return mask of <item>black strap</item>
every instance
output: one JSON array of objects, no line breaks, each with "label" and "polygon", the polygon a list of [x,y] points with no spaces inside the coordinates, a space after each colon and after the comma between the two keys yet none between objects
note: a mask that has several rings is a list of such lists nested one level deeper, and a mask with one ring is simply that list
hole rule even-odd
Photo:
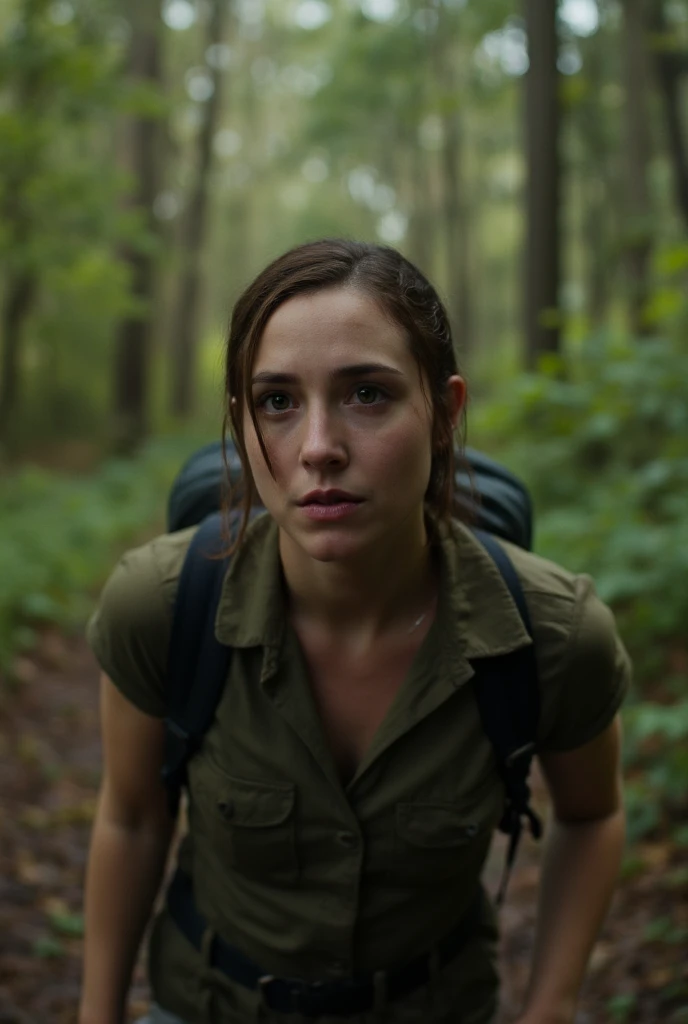
[{"label": "black strap", "polygon": [[[209,965],[222,971],[236,982],[250,989],[260,988],[265,1004],[272,1010],[283,1013],[297,1013],[304,1016],[337,1015],[347,1016],[364,1013],[373,1007],[375,996],[374,975],[365,974],[342,980],[310,983],[297,978],[281,978],[270,976],[238,949],[215,934],[209,949]],[[171,917],[190,943],[198,950],[202,949],[209,924],[196,906],[191,879],[178,868],[168,889],[167,902]],[[456,927],[436,944],[437,966],[440,970],[454,959],[468,939],[475,935],[482,919],[484,898],[483,891],[477,886],[475,896]],[[391,1001],[402,998],[428,982],[431,978],[432,958],[429,953],[417,957],[403,965],[384,972],[386,996]]]},{"label": "black strap", "polygon": [[[499,828],[510,837],[503,875],[497,896],[498,906],[503,902],[509,877],[515,858],[525,818],[535,839],[542,834],[541,822],[531,807],[528,778],[535,749],[540,710],[540,696],[534,643],[525,647],[501,656],[473,660],[474,691],[484,729],[493,747],[506,792],[506,806]],[[475,534],[493,560],[509,590],[528,633],[533,640],[533,632],[525,597],[516,570],[501,544],[490,534],[475,529]]]},{"label": "black strap", "polygon": [[191,541],[181,572],[173,616],[167,671],[168,715],[166,719],[165,757],[162,776],[169,790],[172,811],[176,814],[181,788],[185,785],[187,762],[199,746],[212,721],[228,672],[231,650],[215,638],[215,619],[223,582],[229,560],[220,556],[223,545],[221,515],[217,512],[204,520]]}]

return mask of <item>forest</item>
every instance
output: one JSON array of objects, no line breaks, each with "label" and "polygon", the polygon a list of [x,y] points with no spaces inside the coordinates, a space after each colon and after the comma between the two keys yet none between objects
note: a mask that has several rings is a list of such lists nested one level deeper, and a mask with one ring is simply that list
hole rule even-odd
[{"label": "forest", "polygon": [[[618,898],[592,961],[579,1021],[644,1024],[688,1022],[688,230],[688,0],[83,0],[5,0],[0,7],[0,1023],[69,1022],[74,1017],[83,926],[80,889],[98,776],[97,674],[82,633],[100,587],[121,552],[165,529],[166,495],[176,472],[193,449],[220,436],[223,412],[222,350],[233,301],[268,261],[303,240],[332,236],[375,240],[399,248],[437,284],[450,313],[462,372],[469,384],[468,441],[522,477],[534,499],[536,552],[592,579],[611,607],[634,664],[634,686],[623,712],[628,841]],[[538,855],[528,847],[505,918],[504,959],[508,996],[522,984]],[[145,986],[140,977],[131,1013],[145,1004]]]}]

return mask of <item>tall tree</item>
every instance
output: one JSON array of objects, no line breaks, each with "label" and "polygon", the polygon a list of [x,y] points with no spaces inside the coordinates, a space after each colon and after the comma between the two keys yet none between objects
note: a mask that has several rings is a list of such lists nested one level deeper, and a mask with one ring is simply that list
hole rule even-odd
[{"label": "tall tree", "polygon": [[132,450],[146,435],[149,428],[148,408],[149,370],[151,356],[157,257],[155,246],[156,225],[153,208],[160,186],[159,135],[160,113],[152,99],[161,86],[161,59],[159,5],[155,0],[129,0],[130,39],[127,57],[127,70],[131,85],[149,90],[136,111],[131,114],[123,126],[122,149],[123,161],[132,178],[133,186],[128,199],[130,208],[136,211],[147,227],[146,244],[138,243],[125,246],[122,255],[129,268],[132,303],[131,311],[120,323],[116,339],[114,392],[115,426],[115,443],[121,450]]},{"label": "tall tree", "polygon": [[559,144],[560,112],[556,5],[552,0],[526,0],[525,7],[528,40],[529,68],[525,76],[526,110],[526,146],[527,168],[526,207],[527,222],[525,303],[526,339],[526,364],[532,368],[541,354],[560,351],[559,285],[560,281],[560,162]]},{"label": "tall tree", "polygon": [[462,106],[464,96],[457,71],[457,63],[461,62],[457,36],[451,30],[444,3],[438,2],[436,6],[438,17],[434,51],[437,81],[440,89],[439,107],[442,126],[441,175],[442,185],[442,226],[445,244],[448,301],[456,339],[465,354],[471,347],[472,318],[470,276],[470,229],[468,211],[469,207],[465,169],[465,116]]},{"label": "tall tree", "polygon": [[629,216],[624,245],[630,292],[629,299],[630,320],[633,331],[638,334],[647,333],[648,327],[644,313],[649,293],[649,276],[653,220],[649,186],[649,166],[651,153],[648,112],[648,77],[646,36],[647,32],[644,0],[627,0],[624,4],[624,46],[626,97],[627,169],[627,201]]},{"label": "tall tree", "polygon": [[17,131],[14,137],[17,142],[12,151],[6,151],[1,210],[7,238],[7,262],[0,314],[0,437],[6,437],[11,417],[18,407],[20,396],[20,352],[24,326],[32,308],[38,287],[38,270],[25,245],[34,228],[30,197],[30,186],[44,158],[45,136],[42,125],[49,104],[51,55],[42,31],[41,23],[49,5],[47,0],[25,0],[20,8],[12,62],[14,73],[13,108],[23,120],[23,131]]},{"label": "tall tree", "polygon": [[[220,60],[211,60],[210,76],[213,90],[203,106],[203,115],[197,139],[194,177],[180,239],[182,267],[178,295],[177,313],[173,323],[173,378],[172,409],[174,416],[187,417],[192,413],[195,399],[196,357],[201,291],[201,260],[205,234],[212,155],[212,144],[218,125],[221,104],[222,64]],[[225,18],[230,0],[211,0],[205,43],[206,54],[220,45],[224,37]]]},{"label": "tall tree", "polygon": [[668,23],[662,0],[655,0],[651,10],[652,48],[655,60],[656,75],[664,110],[669,152],[673,169],[677,207],[683,219],[685,230],[688,231],[688,148],[684,134],[681,110],[681,79],[688,71],[688,49],[677,47],[674,33]]}]

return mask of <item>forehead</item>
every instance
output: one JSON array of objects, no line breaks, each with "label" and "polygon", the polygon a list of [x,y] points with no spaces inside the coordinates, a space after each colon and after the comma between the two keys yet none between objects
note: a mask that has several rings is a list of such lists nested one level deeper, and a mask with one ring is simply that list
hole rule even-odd
[{"label": "forehead", "polygon": [[354,289],[339,287],[296,296],[283,303],[271,316],[262,335],[252,370],[294,370],[297,364],[302,370],[329,367],[342,361],[353,363],[384,360],[396,368],[409,372],[416,364],[404,332],[381,308],[372,298]]}]

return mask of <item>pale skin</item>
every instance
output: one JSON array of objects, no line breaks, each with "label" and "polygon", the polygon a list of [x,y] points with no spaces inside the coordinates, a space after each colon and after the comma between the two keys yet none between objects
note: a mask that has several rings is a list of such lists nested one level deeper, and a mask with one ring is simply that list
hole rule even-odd
[{"label": "pale skin", "polygon": [[[323,727],[344,780],[351,775],[369,745],[431,623],[435,610],[436,578],[428,552],[423,503],[430,471],[432,411],[414,358],[403,334],[368,296],[341,287],[290,299],[273,314],[263,335],[252,370],[253,398],[275,476],[266,466],[248,413],[244,422],[248,456],[261,499],[277,523],[291,619],[304,651]],[[163,724],[135,709],[105,676],[102,683],[104,777],[93,834],[86,889],[86,957],[79,1024],[121,1024],[134,957],[160,883],[173,829],[160,779]],[[518,1024],[571,1024],[587,961],[611,898],[621,858],[624,833],[620,768],[620,727],[617,719],[603,733],[579,749],[540,757],[553,806],[540,893],[532,978]],[[342,489],[360,499],[353,514],[331,523],[305,516],[300,501],[314,489]],[[447,382],[450,413],[456,425],[465,400],[465,384],[458,375]]]}]

